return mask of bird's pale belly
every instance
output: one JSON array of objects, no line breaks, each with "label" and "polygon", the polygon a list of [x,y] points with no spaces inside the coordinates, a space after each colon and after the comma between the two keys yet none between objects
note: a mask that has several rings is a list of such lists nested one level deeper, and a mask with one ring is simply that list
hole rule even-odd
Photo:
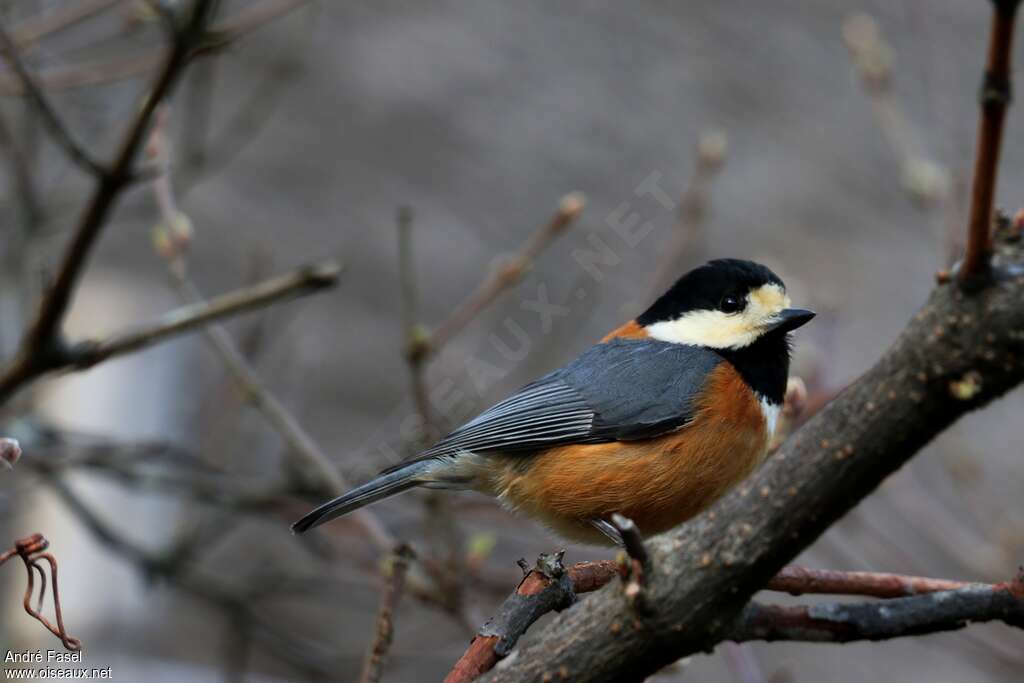
[{"label": "bird's pale belly", "polygon": [[700,407],[692,423],[676,432],[646,441],[560,446],[527,459],[509,457],[491,491],[506,505],[542,521],[560,534],[583,542],[608,543],[590,524],[591,519],[607,519],[616,512],[631,518],[646,537],[669,529],[698,514],[751,472],[763,459],[768,441],[768,430],[760,404],[749,391],[729,391],[742,381],[731,367],[723,366],[711,375],[709,397],[719,397]]}]

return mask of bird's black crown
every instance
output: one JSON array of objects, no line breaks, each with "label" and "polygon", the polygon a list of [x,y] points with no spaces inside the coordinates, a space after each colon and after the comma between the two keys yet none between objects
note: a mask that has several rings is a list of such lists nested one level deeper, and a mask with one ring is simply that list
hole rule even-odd
[{"label": "bird's black crown", "polygon": [[775,284],[784,288],[782,280],[766,266],[750,261],[738,259],[716,259],[692,270],[684,275],[637,319],[638,323],[644,326],[663,321],[672,320],[689,311],[698,310],[723,310],[723,302],[733,299],[742,302],[750,291],[767,284]]}]

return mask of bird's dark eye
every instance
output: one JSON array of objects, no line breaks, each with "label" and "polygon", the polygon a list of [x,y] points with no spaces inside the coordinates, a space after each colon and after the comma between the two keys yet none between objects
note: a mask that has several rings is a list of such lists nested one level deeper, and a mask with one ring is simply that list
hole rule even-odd
[{"label": "bird's dark eye", "polygon": [[739,297],[732,295],[727,295],[720,301],[719,309],[726,313],[734,313],[743,309],[743,302]]}]

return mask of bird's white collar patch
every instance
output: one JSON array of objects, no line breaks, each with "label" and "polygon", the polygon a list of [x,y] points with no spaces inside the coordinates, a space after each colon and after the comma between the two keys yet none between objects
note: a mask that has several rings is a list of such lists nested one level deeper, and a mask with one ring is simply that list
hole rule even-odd
[{"label": "bird's white collar patch", "polygon": [[761,411],[765,420],[768,440],[771,441],[774,437],[781,411],[782,405],[772,403],[762,396],[760,402]]}]

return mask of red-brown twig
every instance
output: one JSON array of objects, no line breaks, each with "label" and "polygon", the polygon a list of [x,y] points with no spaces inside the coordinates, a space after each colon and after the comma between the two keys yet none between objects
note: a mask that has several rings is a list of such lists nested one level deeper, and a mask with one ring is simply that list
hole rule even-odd
[{"label": "red-brown twig", "polygon": [[991,225],[998,166],[1005,115],[1011,98],[1010,65],[1012,42],[1016,13],[1020,0],[993,0],[994,7],[986,67],[980,99],[981,109],[969,216],[968,235],[966,251],[958,276],[960,283],[964,284],[987,272],[991,250]]},{"label": "red-brown twig", "polygon": [[393,639],[394,629],[394,614],[401,596],[409,564],[413,557],[412,548],[403,544],[396,548],[389,558],[384,572],[386,580],[377,617],[377,626],[375,638],[368,653],[360,679],[361,683],[379,683],[387,654]]},{"label": "red-brown twig", "polygon": [[[53,555],[47,552],[49,542],[40,534],[36,533],[15,542],[14,546],[0,555],[0,566],[15,555],[21,558],[27,571],[27,585],[23,600],[23,604],[25,611],[59,639],[68,650],[77,651],[81,650],[81,641],[68,635],[64,625],[59,595],[57,562]],[[38,564],[41,559],[49,563],[56,625],[52,624],[41,612],[47,584],[47,580],[44,568]],[[40,591],[36,605],[33,608],[34,580],[37,573],[40,580]]]},{"label": "red-brown twig", "polygon": [[814,594],[855,595],[889,599],[964,588],[973,585],[968,582],[911,576],[888,573],[855,571],[851,572],[808,568],[797,565],[790,565],[782,569],[769,583],[767,588],[774,591],[785,592],[793,595]]},{"label": "red-brown twig", "polygon": [[[485,625],[446,678],[444,683],[468,683],[493,668],[499,660],[509,653],[517,640],[542,615],[572,604],[576,595],[597,590],[617,576],[628,579],[628,569],[614,561],[582,562],[559,571],[548,556],[543,556],[536,567],[527,574],[514,592],[502,605],[497,616]],[[850,572],[814,569],[793,565],[783,568],[764,588],[795,595],[814,594],[853,595],[890,599],[960,591],[971,596],[1007,593],[1021,603],[1015,608],[1013,601],[1001,598],[992,613],[996,619],[1008,606],[1019,611],[1009,615],[1024,613],[1024,580],[1019,576],[1012,582],[990,585],[877,572]],[[738,641],[766,639],[817,640],[866,638],[873,626],[867,620],[872,606],[866,605],[862,609],[865,620],[852,626],[825,626],[830,611],[824,607],[782,607],[752,603],[744,617],[740,619],[732,639]],[[923,604],[908,603],[906,609],[926,619],[935,615],[922,613]],[[797,638],[797,629],[802,623],[810,629],[808,638]],[[981,598],[971,597],[964,605],[974,609]],[[946,624],[950,620],[944,616],[933,623],[937,631],[939,622]],[[623,627],[612,623],[611,629]]]},{"label": "red-brown twig", "polygon": [[445,683],[465,683],[473,680],[494,667],[500,659],[509,653],[517,640],[538,618],[553,610],[559,610],[572,604],[576,595],[596,590],[620,574],[620,566],[612,561],[578,563],[568,568],[561,568],[561,554],[554,556],[542,555],[535,568],[526,574],[514,592],[505,600],[496,616],[487,622],[445,679]]}]

